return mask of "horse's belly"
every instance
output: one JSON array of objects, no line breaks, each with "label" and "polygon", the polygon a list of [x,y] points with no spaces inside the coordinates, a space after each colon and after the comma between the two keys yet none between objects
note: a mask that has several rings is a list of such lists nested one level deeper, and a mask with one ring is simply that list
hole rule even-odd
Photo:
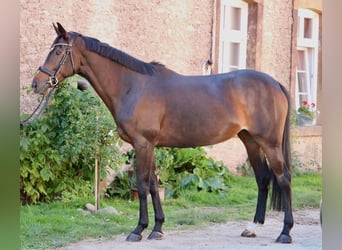
[{"label": "horse's belly", "polygon": [[[157,133],[154,142],[155,146],[193,147],[197,146],[212,145],[226,140],[235,135],[241,129],[242,120],[233,103],[229,93],[217,88],[198,88],[192,86],[178,91],[174,89],[168,90],[169,97],[155,103],[154,112],[152,117],[148,112],[138,120],[145,120],[144,124],[148,127],[153,127]],[[152,107],[147,110],[152,110]],[[160,126],[155,126],[157,124]]]},{"label": "horse's belly", "polygon": [[239,125],[233,124],[227,121],[221,121],[213,119],[213,120],[206,122],[198,122],[194,121],[190,122],[174,122],[162,127],[158,136],[157,142],[157,146],[182,147],[189,147],[204,146],[216,144],[221,142],[227,140],[237,134],[241,129]]}]

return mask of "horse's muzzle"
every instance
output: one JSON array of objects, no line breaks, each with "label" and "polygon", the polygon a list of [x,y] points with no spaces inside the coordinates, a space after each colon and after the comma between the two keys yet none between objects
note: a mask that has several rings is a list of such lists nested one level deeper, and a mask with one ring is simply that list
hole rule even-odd
[{"label": "horse's muzzle", "polygon": [[36,79],[33,79],[31,86],[34,92],[35,93],[40,94],[44,94],[48,88],[49,86],[49,84],[45,83],[41,83],[40,85]]},{"label": "horse's muzzle", "polygon": [[34,79],[32,82],[31,86],[34,91],[36,92],[38,84],[36,80]]}]

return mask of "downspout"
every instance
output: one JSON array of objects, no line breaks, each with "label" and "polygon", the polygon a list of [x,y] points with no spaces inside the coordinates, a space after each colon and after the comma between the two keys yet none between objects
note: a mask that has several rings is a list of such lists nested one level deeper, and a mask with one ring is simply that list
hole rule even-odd
[{"label": "downspout", "polygon": [[216,35],[215,31],[216,19],[216,0],[213,0],[212,5],[212,11],[211,30],[211,36],[209,52],[209,58],[202,62],[201,66],[202,74],[203,75],[208,75],[212,74],[213,62],[213,51],[215,40]]},{"label": "downspout", "polygon": [[294,15],[295,11],[294,8],[294,4],[295,0],[292,0],[292,6],[291,10],[292,14],[291,32],[290,55],[290,66],[289,83],[289,89],[290,95],[292,98],[293,100],[293,95],[292,91],[293,85],[292,79],[295,79],[291,76],[293,76],[293,71],[292,73],[293,67],[293,46],[296,40],[296,39],[294,36],[295,32],[294,31],[294,26],[295,19]]},{"label": "downspout", "polygon": [[215,68],[214,63],[215,63],[213,58],[215,57],[215,52],[213,51],[215,48],[216,30],[216,8],[217,0],[213,0],[212,7],[212,17],[211,32],[211,36],[210,53],[208,63],[210,60],[211,66],[210,64],[211,70],[212,73],[213,69],[214,68]]}]

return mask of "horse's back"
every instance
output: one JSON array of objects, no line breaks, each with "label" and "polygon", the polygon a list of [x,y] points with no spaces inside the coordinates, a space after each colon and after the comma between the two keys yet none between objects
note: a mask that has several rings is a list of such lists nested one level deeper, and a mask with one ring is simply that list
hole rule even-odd
[{"label": "horse's back", "polygon": [[257,135],[262,134],[267,130],[273,131],[283,123],[286,115],[284,111],[287,107],[286,100],[277,81],[266,74],[250,70],[242,70],[229,73],[206,76],[185,76],[177,74],[162,78],[157,78],[144,91],[137,104],[134,112],[137,128],[143,134],[147,135],[156,146],[167,146],[186,147],[210,145],[224,141],[234,136],[241,130],[245,129]]},{"label": "horse's back", "polygon": [[224,74],[220,74],[208,76],[186,76],[178,75],[164,83],[158,83],[161,89],[156,92],[161,99],[159,107],[161,108],[159,115],[160,129],[158,132],[157,144],[168,146],[200,146],[218,143],[226,140],[237,134],[241,129],[250,129],[256,132],[261,127],[269,126],[272,119],[269,116],[268,112],[273,110],[274,99],[269,95],[278,95],[274,93],[281,89],[275,80],[268,75],[254,71],[248,70],[244,70]]}]

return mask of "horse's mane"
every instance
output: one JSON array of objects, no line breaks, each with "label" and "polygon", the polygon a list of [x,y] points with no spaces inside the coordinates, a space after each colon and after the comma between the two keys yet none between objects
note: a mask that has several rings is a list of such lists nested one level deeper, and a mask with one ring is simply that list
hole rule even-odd
[{"label": "horse's mane", "polygon": [[147,63],[131,56],[124,52],[113,47],[94,38],[85,36],[81,36],[85,43],[86,49],[97,53],[100,55],[110,59],[136,72],[147,75],[153,75],[153,73],[157,71],[157,67],[162,65],[156,62]]}]

